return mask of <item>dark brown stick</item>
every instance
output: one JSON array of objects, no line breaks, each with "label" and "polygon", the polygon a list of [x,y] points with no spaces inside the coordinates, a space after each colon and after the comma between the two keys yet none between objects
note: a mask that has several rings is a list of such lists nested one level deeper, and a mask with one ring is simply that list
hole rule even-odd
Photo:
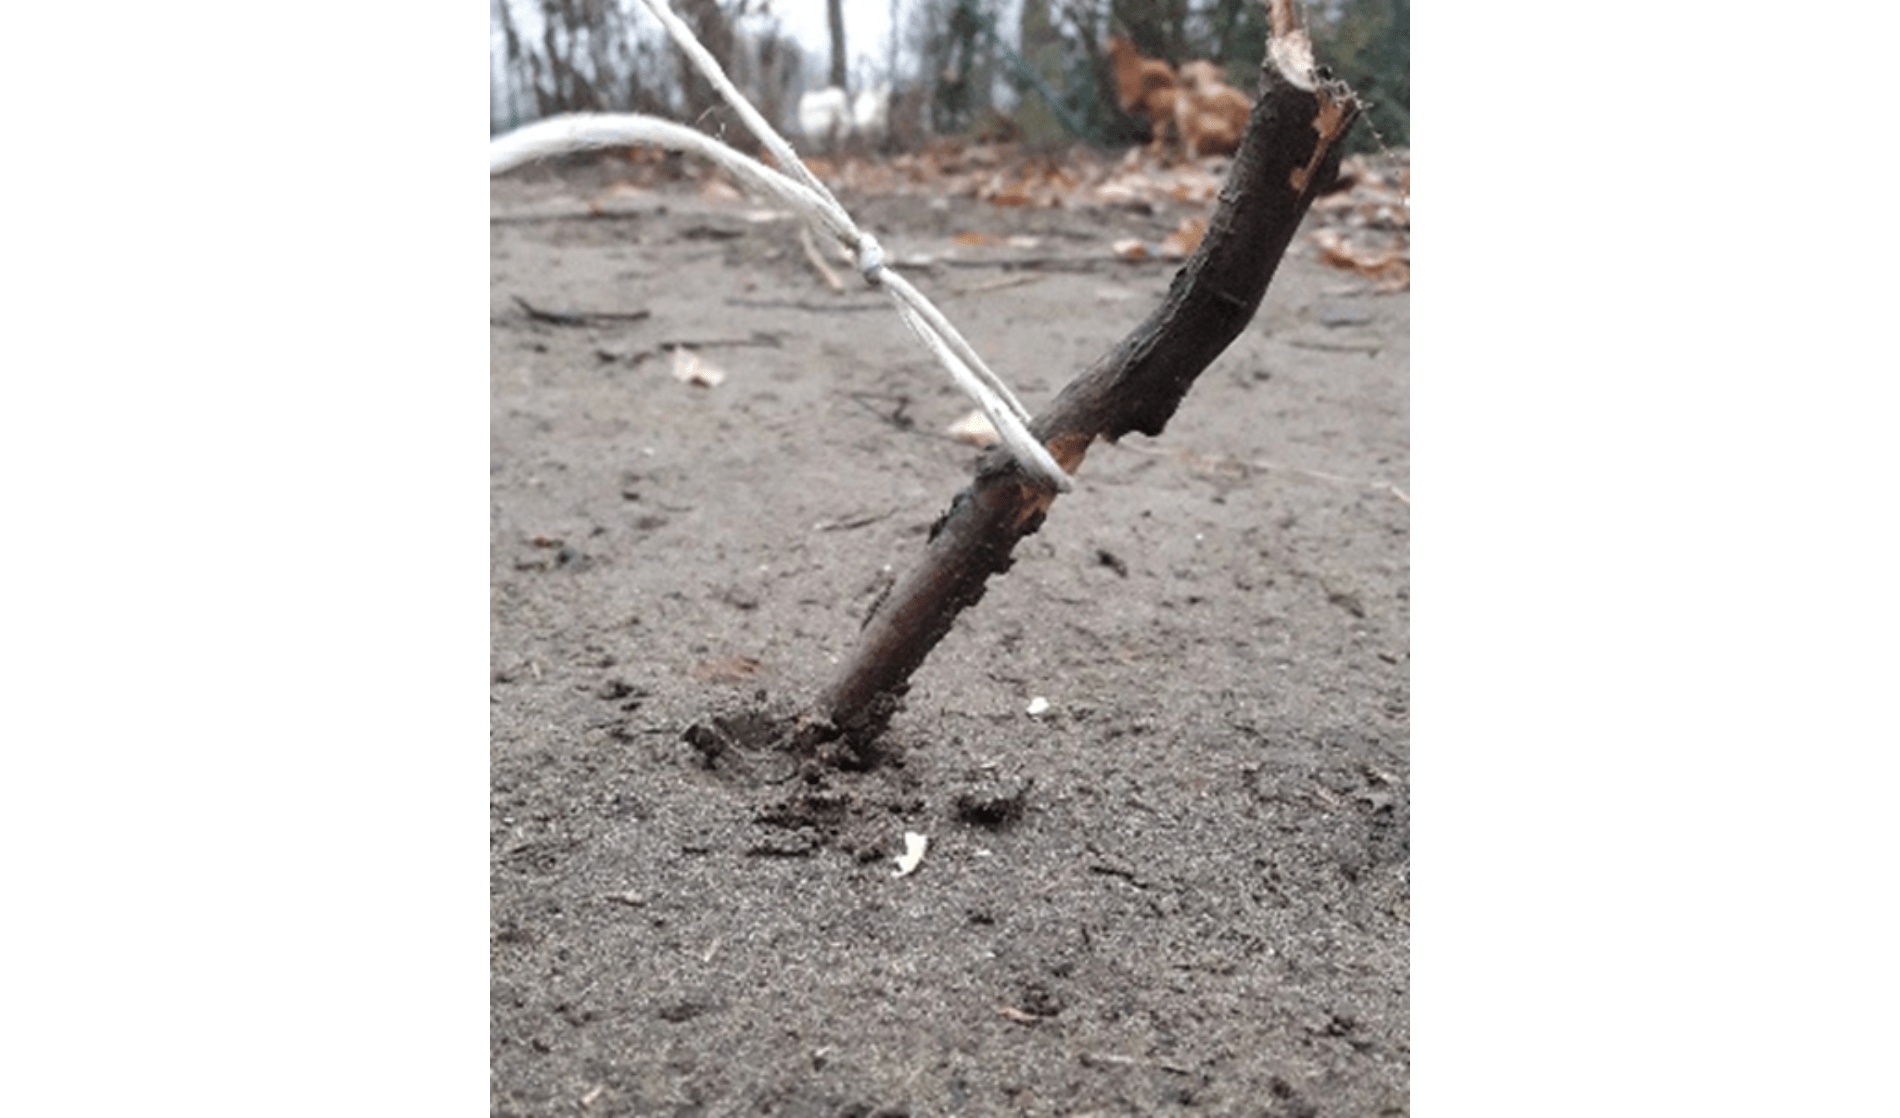
[{"label": "dark brown stick", "polygon": [[[1194,381],[1250,322],[1307,208],[1337,173],[1344,137],[1360,108],[1348,89],[1314,77],[1304,35],[1291,25],[1290,4],[1274,4],[1275,39],[1262,66],[1261,90],[1246,134],[1200,247],[1176,276],[1163,303],[1130,335],[1067,386],[1030,428],[1072,475],[1096,438],[1116,440],[1131,430],[1158,436]],[[980,461],[976,477],[933,528],[924,557],[897,582],[866,623],[853,654],[801,720],[794,744],[809,750],[841,736],[854,747],[874,740],[897,710],[911,675],[948,631],[958,613],[980,600],[990,577],[1008,569],[1015,544],[1038,529],[1057,493],[1029,478],[999,450]]]},{"label": "dark brown stick", "polygon": [[567,326],[584,326],[600,322],[627,321],[637,321],[650,317],[651,311],[644,309],[620,312],[610,311],[561,311],[539,308],[531,304],[524,298],[516,294],[511,297],[531,319],[549,324]]}]

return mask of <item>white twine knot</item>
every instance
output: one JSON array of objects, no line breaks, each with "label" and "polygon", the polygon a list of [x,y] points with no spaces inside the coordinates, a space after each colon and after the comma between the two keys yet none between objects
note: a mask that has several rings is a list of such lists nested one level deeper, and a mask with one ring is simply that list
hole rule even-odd
[{"label": "white twine knot", "polygon": [[870,233],[863,233],[859,242],[857,256],[859,270],[868,284],[875,286],[879,285],[885,265],[885,256],[880,244]]}]

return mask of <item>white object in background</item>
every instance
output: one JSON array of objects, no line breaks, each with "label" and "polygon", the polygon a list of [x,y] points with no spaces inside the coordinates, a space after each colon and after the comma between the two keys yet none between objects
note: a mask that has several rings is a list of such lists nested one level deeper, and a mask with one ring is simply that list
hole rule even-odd
[{"label": "white object in background", "polygon": [[851,125],[854,134],[874,143],[883,139],[888,131],[892,89],[886,85],[860,91],[852,102]]},{"label": "white object in background", "polygon": [[808,142],[821,146],[829,146],[850,134],[853,125],[851,110],[845,90],[832,86],[802,94],[799,99],[797,113],[801,132]]}]

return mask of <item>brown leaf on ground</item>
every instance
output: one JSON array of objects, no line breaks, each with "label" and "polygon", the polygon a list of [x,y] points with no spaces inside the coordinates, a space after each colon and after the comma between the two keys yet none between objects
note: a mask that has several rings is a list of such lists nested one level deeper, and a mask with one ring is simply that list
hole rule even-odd
[{"label": "brown leaf on ground", "polygon": [[981,199],[999,207],[1021,207],[1030,205],[1033,200],[1025,185],[1020,181],[998,174],[978,195]]},{"label": "brown leaf on ground", "polygon": [[1185,220],[1163,240],[1158,253],[1161,257],[1180,259],[1191,255],[1200,244],[1207,230],[1206,218],[1192,217]]},{"label": "brown leaf on ground", "polygon": [[1323,228],[1314,231],[1311,236],[1320,249],[1320,260],[1330,266],[1351,270],[1368,277],[1380,280],[1380,291],[1410,290],[1409,248],[1390,247],[1382,251],[1353,243],[1336,229]]},{"label": "brown leaf on ground", "polygon": [[[1055,153],[1034,153],[1013,142],[981,142],[954,138],[937,140],[922,150],[877,158],[845,155],[806,159],[813,172],[834,187],[862,197],[913,196],[972,198],[1010,209],[1117,207],[1179,222],[1159,244],[1132,238],[1115,241],[1111,250],[1120,258],[1177,260],[1192,254],[1205,232],[1204,215],[1179,216],[1183,208],[1202,210],[1217,198],[1231,160],[1221,155],[1186,160],[1138,147],[1114,156],[1080,145]],[[1311,205],[1310,232],[1325,264],[1375,279],[1381,292],[1409,291],[1410,171],[1408,151],[1348,157],[1330,190]],[[737,197],[727,179],[712,168],[646,147],[628,150],[625,163],[616,162],[618,180],[589,201],[589,209],[598,215],[634,202],[659,183],[687,181],[713,200]],[[1033,248],[985,230],[956,233],[952,242],[962,248]],[[713,369],[710,380],[688,381],[710,386],[721,374]]]}]

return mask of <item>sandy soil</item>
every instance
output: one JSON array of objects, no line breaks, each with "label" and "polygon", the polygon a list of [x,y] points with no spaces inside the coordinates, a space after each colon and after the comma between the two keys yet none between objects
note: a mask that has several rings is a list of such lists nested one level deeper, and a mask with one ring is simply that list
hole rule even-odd
[{"label": "sandy soil", "polygon": [[[826,290],[805,260],[793,225],[685,186],[604,194],[612,166],[525,170],[492,186],[492,1109],[495,1114],[1403,1114],[1409,1110],[1408,298],[1318,264],[1299,240],[1253,326],[1200,380],[1163,437],[1097,448],[1042,530],[918,673],[884,766],[806,785],[782,757],[694,747],[686,730],[719,715],[791,708],[817,691],[890,575],[917,556],[928,527],[967,479],[976,452],[940,432],[970,409],[874,292]],[[1174,266],[1112,258],[1115,237],[1158,241],[1194,208],[1004,209],[950,198],[845,199],[1034,409],[1152,308]],[[727,375],[710,389],[677,381],[664,346],[686,341]],[[920,869],[893,875],[907,830],[930,837]],[[951,237],[972,231],[1029,239],[963,249]],[[543,312],[632,315],[559,323],[533,317],[517,299]]]}]

